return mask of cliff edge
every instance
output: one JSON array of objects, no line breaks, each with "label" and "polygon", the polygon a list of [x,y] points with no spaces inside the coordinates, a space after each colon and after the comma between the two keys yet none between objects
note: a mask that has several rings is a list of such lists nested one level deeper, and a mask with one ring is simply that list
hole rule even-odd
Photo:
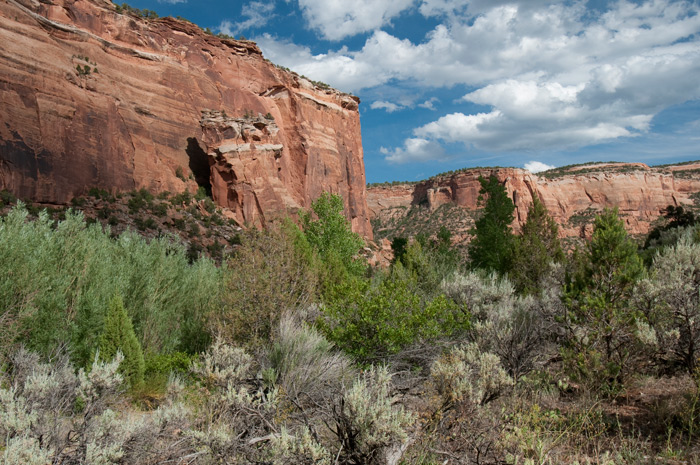
[{"label": "cliff edge", "polygon": [[505,187],[515,206],[515,219],[512,226],[517,233],[525,220],[534,195],[538,196],[560,227],[561,237],[587,237],[592,231],[591,224],[595,216],[606,207],[617,207],[629,233],[637,235],[646,234],[667,206],[694,206],[700,189],[700,164],[682,164],[653,168],[641,163],[594,163],[533,174],[526,170],[516,168],[466,169],[452,174],[442,175],[413,184],[381,185],[368,188],[368,202],[371,218],[377,227],[374,232],[381,237],[396,233],[407,233],[395,226],[419,207],[428,212],[437,212],[448,207],[451,211],[442,215],[460,240],[465,239],[479,208],[478,201],[480,186],[479,177],[495,176]]},{"label": "cliff edge", "polygon": [[217,204],[230,208],[239,224],[260,226],[305,208],[325,190],[342,196],[353,230],[371,240],[357,98],[331,89],[320,87],[265,60],[254,42],[218,38],[185,21],[171,18],[146,19],[118,10],[109,0],[5,0],[0,3],[0,189],[6,189],[21,197],[44,203],[65,203],[94,186],[119,192],[144,187],[154,192],[193,190],[200,186],[210,191]]}]

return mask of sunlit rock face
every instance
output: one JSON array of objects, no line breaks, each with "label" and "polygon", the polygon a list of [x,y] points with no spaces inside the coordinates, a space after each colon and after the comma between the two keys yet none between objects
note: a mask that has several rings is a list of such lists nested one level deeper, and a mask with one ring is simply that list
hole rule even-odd
[{"label": "sunlit rock face", "polygon": [[371,239],[366,202],[365,177],[357,98],[329,89],[324,89],[265,60],[255,43],[217,38],[184,21],[168,18],[146,20],[118,12],[109,0],[8,0],[0,3],[0,189],[8,189],[20,197],[47,203],[64,203],[94,186],[119,191],[144,187],[154,192],[194,190],[200,185],[211,191],[216,202],[233,210],[237,222],[259,226],[309,206],[324,190],[341,195],[345,202],[345,212],[355,231]]},{"label": "sunlit rock face", "polygon": [[534,174],[522,169],[508,168],[467,170],[414,184],[372,187],[368,189],[368,205],[371,219],[387,214],[395,215],[405,211],[412,206],[422,205],[434,210],[446,203],[453,203],[469,210],[477,210],[480,186],[479,177],[497,176],[516,206],[513,228],[517,233],[526,220],[528,210],[532,203],[533,195],[537,195],[560,226],[561,235],[565,237],[590,235],[590,221],[575,222],[576,216],[589,220],[597,213],[608,207],[617,207],[630,234],[647,234],[652,224],[668,205],[680,206],[694,204],[693,194],[700,192],[700,175],[694,172],[700,165],[679,165],[661,168],[649,168],[646,164],[602,164],[578,166],[552,177]]}]

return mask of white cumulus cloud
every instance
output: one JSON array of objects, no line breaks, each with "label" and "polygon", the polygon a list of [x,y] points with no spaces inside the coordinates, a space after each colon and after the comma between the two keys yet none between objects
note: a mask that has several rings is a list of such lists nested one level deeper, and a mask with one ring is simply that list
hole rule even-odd
[{"label": "white cumulus cloud", "polygon": [[331,40],[338,40],[361,33],[375,30],[389,23],[391,19],[412,6],[415,0],[356,0],[352,1],[342,0],[297,0],[307,22],[311,28],[317,31],[325,38]]},{"label": "white cumulus cloud", "polygon": [[524,168],[532,173],[537,173],[555,168],[555,166],[550,165],[537,161],[531,161],[524,164]]},{"label": "white cumulus cloud", "polygon": [[405,140],[403,147],[397,148],[392,150],[382,147],[379,151],[385,155],[385,159],[389,162],[394,163],[417,162],[423,162],[433,160],[439,160],[445,158],[445,153],[443,147],[436,142],[421,138],[410,138]]},{"label": "white cumulus cloud", "polygon": [[273,16],[273,12],[275,7],[274,3],[269,3],[261,1],[253,1],[242,6],[240,17],[245,18],[243,21],[235,22],[227,20],[222,21],[218,28],[219,32],[229,35],[234,36],[244,31],[254,28],[259,28],[265,26]]},{"label": "white cumulus cloud", "polygon": [[404,106],[390,102],[386,101],[374,101],[370,106],[371,109],[385,109],[388,113],[392,113],[405,108]]},{"label": "white cumulus cloud", "polygon": [[[336,1],[299,0],[309,23],[329,38],[338,38],[361,31],[373,31],[361,47],[353,50],[344,47],[319,54],[267,35],[257,41],[268,58],[310,77],[350,92],[397,83],[423,90],[461,85],[473,89],[462,99],[463,108],[416,128],[409,144],[387,152],[392,161],[416,159],[418,139],[435,144],[457,142],[481,151],[540,150],[572,148],[611,141],[621,137],[634,137],[650,130],[653,117],[668,107],[700,98],[700,4],[696,1],[668,0],[618,0],[596,10],[586,8],[587,1],[557,2],[545,0],[432,0],[391,2],[363,0],[360,4]],[[414,5],[422,15],[445,19],[417,43],[380,29]],[[361,11],[361,5],[370,4],[371,18]],[[430,108],[427,102],[419,106]]]}]

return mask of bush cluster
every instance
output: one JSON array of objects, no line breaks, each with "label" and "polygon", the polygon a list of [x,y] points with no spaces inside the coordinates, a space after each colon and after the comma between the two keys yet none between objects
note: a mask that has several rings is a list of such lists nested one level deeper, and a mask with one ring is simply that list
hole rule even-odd
[{"label": "bush cluster", "polygon": [[[676,221],[677,209],[667,220],[648,268],[615,210],[605,210],[595,218],[593,237],[567,257],[562,251],[556,226],[536,199],[520,236],[508,227],[513,208],[500,182],[482,178],[482,212],[475,226],[471,260],[463,260],[444,226],[432,236],[394,237],[394,261],[385,269],[371,268],[364,257],[365,243],[350,229],[340,197],[324,193],[298,221],[283,221],[266,231],[246,231],[228,240],[237,247],[219,266],[199,257],[202,247],[193,241],[189,249],[163,238],[147,241],[130,231],[113,238],[98,225],[87,226],[81,215],[68,210],[63,221],[53,222],[44,212],[31,222],[21,202],[0,223],[0,452],[5,462],[54,463],[236,463],[378,465],[453,463],[652,463],[661,456],[692,459],[700,425],[698,349],[700,342],[700,234],[695,223]],[[665,383],[661,377],[672,377],[676,391],[656,397],[653,404],[634,399],[640,383]],[[157,202],[144,190],[129,196],[133,210],[152,209]],[[629,420],[619,405],[624,400],[653,416]],[[179,221],[195,235],[201,234],[196,222]],[[217,239],[209,252],[217,254]]]}]

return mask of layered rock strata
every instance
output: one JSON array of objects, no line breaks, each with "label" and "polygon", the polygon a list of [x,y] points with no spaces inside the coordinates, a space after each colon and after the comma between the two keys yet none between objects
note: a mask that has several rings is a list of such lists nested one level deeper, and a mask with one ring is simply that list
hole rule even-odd
[{"label": "layered rock strata", "polygon": [[217,203],[231,208],[238,223],[258,226],[306,207],[325,190],[343,196],[346,214],[355,231],[371,239],[366,202],[365,178],[357,98],[318,86],[265,60],[255,43],[215,37],[186,21],[167,18],[148,20],[117,11],[109,0],[3,0],[0,4],[0,189],[8,189],[18,196],[45,203],[64,203],[94,186],[119,191],[144,187],[154,192],[193,190],[199,185],[211,190]]},{"label": "layered rock strata", "polygon": [[421,206],[433,210],[449,202],[469,210],[477,210],[480,186],[479,177],[496,176],[505,187],[515,206],[515,217],[513,228],[517,232],[525,221],[534,195],[537,195],[560,226],[562,236],[584,236],[590,233],[590,220],[606,207],[617,207],[630,234],[647,234],[651,225],[668,205],[694,205],[693,194],[700,192],[700,174],[694,172],[695,165],[679,165],[661,168],[653,168],[639,164],[599,164],[576,167],[552,177],[534,175],[527,170],[512,168],[486,169],[473,169],[412,184],[372,187],[368,189],[368,203],[371,219],[405,214],[411,206]]}]

